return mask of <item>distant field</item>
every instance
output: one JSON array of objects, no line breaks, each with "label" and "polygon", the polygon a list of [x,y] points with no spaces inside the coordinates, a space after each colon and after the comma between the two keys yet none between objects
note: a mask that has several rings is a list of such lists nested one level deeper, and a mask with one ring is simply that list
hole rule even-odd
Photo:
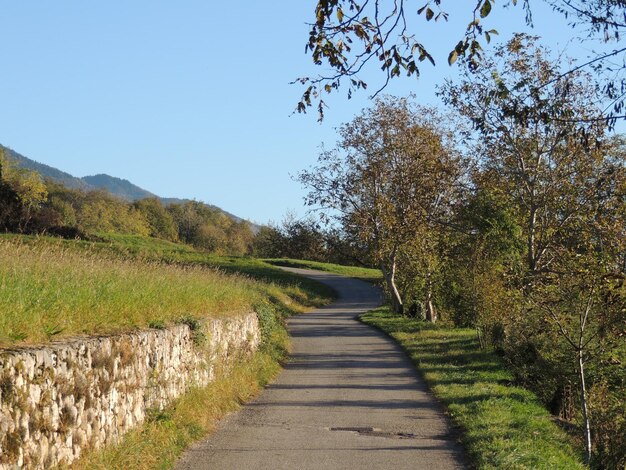
[{"label": "distant field", "polygon": [[332,297],[332,291],[318,284],[295,276],[255,259],[211,257],[188,246],[137,236],[101,236],[94,242],[61,240],[51,238],[2,235],[0,239],[0,345],[43,342],[64,336],[118,332],[151,326],[160,327],[177,321],[236,314],[253,309],[260,304],[270,301],[285,309],[297,310],[303,307],[323,304]]},{"label": "distant field", "polygon": [[382,274],[380,270],[368,268],[352,266],[346,266],[329,263],[325,263],[303,260],[297,260],[284,258],[282,259],[265,259],[266,262],[275,265],[324,271],[349,277],[363,280],[375,283],[382,281]]}]

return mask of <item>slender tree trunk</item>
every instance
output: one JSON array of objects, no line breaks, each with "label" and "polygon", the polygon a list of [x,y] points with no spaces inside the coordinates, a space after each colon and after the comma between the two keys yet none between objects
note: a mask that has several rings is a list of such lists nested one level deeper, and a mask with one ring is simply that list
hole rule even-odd
[{"label": "slender tree trunk", "polygon": [[432,273],[428,273],[427,280],[427,286],[426,309],[426,320],[433,323],[437,322],[437,312],[432,300],[433,296],[433,285],[431,277]]},{"label": "slender tree trunk", "polygon": [[586,463],[589,464],[592,456],[592,447],[590,423],[588,412],[587,397],[585,379],[584,366],[583,353],[581,349],[577,352],[578,360],[579,376],[581,400],[581,404],[584,423],[584,436],[586,451]]},{"label": "slender tree trunk", "polygon": [[381,269],[391,296],[392,307],[394,312],[398,314],[403,314],[403,305],[401,297],[396,285],[395,282],[396,264],[395,257],[392,257],[389,268],[388,270],[384,263],[381,263]]},{"label": "slender tree trunk", "polygon": [[537,209],[533,204],[531,207],[528,221],[527,254],[527,260],[528,268],[531,274],[534,274],[536,270],[536,241],[536,225]]}]

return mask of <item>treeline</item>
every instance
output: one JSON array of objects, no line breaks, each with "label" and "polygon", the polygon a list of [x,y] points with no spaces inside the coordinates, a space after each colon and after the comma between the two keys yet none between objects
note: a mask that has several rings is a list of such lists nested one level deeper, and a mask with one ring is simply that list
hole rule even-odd
[{"label": "treeline", "polygon": [[158,198],[149,198],[130,203],[118,198],[105,191],[90,191],[74,190],[49,180],[43,180],[36,172],[15,167],[0,153],[0,231],[47,234],[71,238],[89,238],[101,233],[114,233],[150,236],[175,242],[182,242],[217,254],[243,255],[251,253],[254,235],[247,221],[236,222],[220,211],[200,202],[192,201],[164,206]]},{"label": "treeline", "polygon": [[599,468],[622,468],[626,463],[626,416],[623,409],[626,392],[626,179],[626,146],[622,138],[610,134],[597,103],[596,90],[582,73],[561,74],[559,64],[530,37],[518,35],[455,83],[447,83],[439,90],[451,113],[444,116],[435,109],[414,105],[408,99],[382,98],[340,129],[337,147],[321,154],[317,166],[300,174],[300,181],[311,189],[306,202],[326,209],[353,245],[367,250],[370,259],[382,269],[395,311],[433,321],[444,320],[460,327],[474,327],[482,347],[494,350],[505,358],[520,384],[534,390],[553,413],[579,430],[589,461]]},{"label": "treeline", "polygon": [[289,213],[279,225],[271,224],[260,229],[255,238],[253,245],[253,254],[260,258],[286,258],[307,260],[348,265],[369,267],[373,264],[366,250],[354,244],[341,230],[324,226],[311,217],[300,219]]}]

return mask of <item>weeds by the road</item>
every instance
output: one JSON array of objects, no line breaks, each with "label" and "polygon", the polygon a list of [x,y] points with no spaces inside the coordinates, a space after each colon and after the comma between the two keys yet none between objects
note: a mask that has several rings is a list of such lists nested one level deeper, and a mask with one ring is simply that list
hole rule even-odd
[{"label": "weeds by the road", "polygon": [[585,467],[569,436],[552,421],[549,414],[531,392],[513,385],[513,377],[506,369],[500,357],[488,351],[481,350],[473,330],[441,327],[406,317],[394,315],[385,307],[361,316],[365,323],[378,327],[396,339],[406,350],[435,395],[446,407],[450,418],[462,431],[462,441],[475,465],[481,469],[581,469]]},{"label": "weeds by the road", "polygon": [[118,469],[150,470],[156,468],[171,468],[183,451],[193,442],[209,434],[215,427],[218,421],[227,414],[234,411],[260,391],[280,370],[279,361],[285,357],[288,338],[282,325],[279,321],[271,331],[271,338],[265,342],[263,348],[248,361],[239,364],[227,376],[220,378],[205,388],[192,390],[161,412],[156,412],[141,426],[125,435],[119,444],[88,454],[71,467],[77,469],[99,469],[103,470]]}]

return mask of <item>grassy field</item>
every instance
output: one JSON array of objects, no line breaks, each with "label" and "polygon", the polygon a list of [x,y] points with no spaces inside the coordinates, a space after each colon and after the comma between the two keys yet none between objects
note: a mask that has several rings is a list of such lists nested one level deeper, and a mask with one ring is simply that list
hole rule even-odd
[{"label": "grassy field", "polygon": [[5,346],[20,343],[36,343],[78,334],[104,334],[151,326],[158,327],[178,321],[212,316],[233,315],[254,309],[258,304],[269,301],[297,311],[305,306],[320,305],[329,301],[333,294],[331,290],[311,281],[300,278],[261,261],[247,258],[212,257],[183,245],[136,236],[101,236],[97,242],[70,241],[41,237],[24,237],[4,234],[0,239],[0,344]]},{"label": "grassy field", "polygon": [[299,260],[283,258],[284,259],[265,259],[266,262],[277,266],[282,266],[318,270],[332,273],[363,280],[368,282],[377,283],[381,282],[383,278],[380,270],[368,268],[352,266],[346,266],[334,264],[303,260]]},{"label": "grassy field", "polygon": [[308,291],[314,292],[326,297],[334,297],[331,289],[311,280],[290,274],[263,260],[250,257],[217,256],[198,250],[191,246],[154,238],[135,235],[107,234],[96,234],[91,241],[73,240],[65,240],[57,238],[8,235],[0,235],[0,239],[17,239],[26,244],[46,244],[95,253],[102,257],[137,261],[154,262],[186,266],[198,266],[218,269],[224,272],[246,276],[259,281],[278,284],[282,287],[287,287],[297,285]]},{"label": "grassy field", "polygon": [[497,355],[480,349],[474,330],[445,328],[392,314],[387,307],[362,315],[362,321],[379,328],[393,337],[406,349],[421,374],[437,397],[445,406],[451,419],[463,432],[462,441],[477,469],[583,469],[582,458],[566,433],[553,423],[549,414],[532,393],[522,388],[512,385],[513,378]]}]

